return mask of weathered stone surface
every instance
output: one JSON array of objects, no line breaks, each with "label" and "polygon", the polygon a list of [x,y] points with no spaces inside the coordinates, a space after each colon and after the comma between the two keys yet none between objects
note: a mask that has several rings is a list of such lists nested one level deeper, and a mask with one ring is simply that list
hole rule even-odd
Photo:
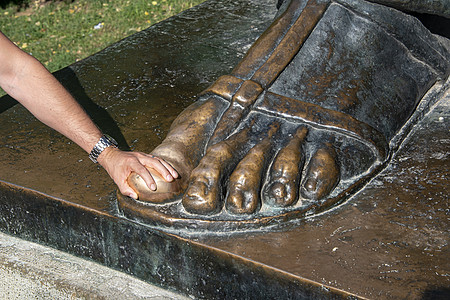
[{"label": "weathered stone surface", "polygon": [[0,294],[3,299],[109,299],[125,300],[134,299],[186,300],[190,298],[165,290],[123,273],[106,267],[94,262],[79,258],[61,251],[26,241],[0,233]]},{"label": "weathered stone surface", "polygon": [[400,9],[411,12],[416,12],[432,14],[439,15],[450,19],[450,2],[446,0],[369,0],[369,1],[391,6]]}]

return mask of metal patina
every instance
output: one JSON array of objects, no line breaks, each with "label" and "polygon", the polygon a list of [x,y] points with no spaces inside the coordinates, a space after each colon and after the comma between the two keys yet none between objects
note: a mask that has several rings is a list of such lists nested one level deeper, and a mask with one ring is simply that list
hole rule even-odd
[{"label": "metal patina", "polygon": [[[118,194],[120,208],[126,216],[145,222],[177,230],[216,231],[242,231],[268,227],[284,226],[286,222],[322,212],[348,199],[385,167],[411,127],[443,93],[448,86],[443,86],[450,72],[450,58],[448,42],[432,34],[414,17],[394,9],[365,1],[351,0],[328,1],[324,0],[296,1],[279,2],[279,12],[272,23],[252,46],[230,74],[221,76],[208,88],[200,94],[198,100],[177,117],[164,141],[151,152],[171,163],[182,177],[171,184],[162,184],[155,192],[140,184],[138,201]],[[434,95],[422,101],[422,107],[417,107],[427,93]],[[417,4],[410,4],[409,9],[418,10]],[[135,175],[131,175],[130,182],[136,182]],[[431,6],[428,11],[440,10]]]},{"label": "metal patina", "polygon": [[[422,10],[424,2],[447,5],[448,1],[397,0],[361,1],[333,1],[323,10],[314,10],[309,17],[321,17],[292,59],[268,87],[254,76],[280,45],[281,39],[273,38],[274,48],[266,56],[255,60],[263,51],[256,48],[256,40],[262,46],[283,27],[286,37],[308,2],[297,2],[298,8],[285,28],[275,20],[287,20],[290,2],[286,1],[277,11],[275,0],[210,0],[200,5],[133,35],[88,58],[55,73],[105,133],[115,137],[121,148],[148,152],[157,147],[182,171],[208,161],[204,153],[213,135],[231,103],[246,114],[233,131],[226,146],[232,148],[232,165],[246,164],[240,171],[224,176],[219,213],[187,212],[182,197],[191,175],[182,173],[180,196],[164,195],[155,203],[129,200],[128,218],[117,205],[116,188],[106,171],[91,162],[84,151],[59,134],[46,127],[8,97],[0,99],[0,231],[56,248],[94,261],[144,280],[198,299],[449,299],[448,187],[450,100],[448,69],[438,67],[448,65],[448,18],[434,16],[447,10]],[[340,178],[327,196],[317,197],[298,188],[289,189],[285,182],[304,185],[314,155],[318,170],[328,169],[317,177]],[[184,118],[194,125],[204,122],[207,130],[198,130],[204,146],[188,148],[178,156],[179,148],[167,142],[176,136],[196,139],[183,128]],[[227,197],[231,186],[254,186],[261,164],[263,168],[257,201],[239,207],[239,197]],[[404,3],[416,4],[418,14],[405,9]],[[354,183],[356,187],[350,195],[339,194]],[[253,60],[255,72],[244,73],[244,61],[250,69]],[[263,212],[274,226],[261,223]],[[261,89],[255,103],[246,106]],[[286,182],[289,174],[302,174]],[[289,47],[299,47],[297,37]],[[294,77],[306,84],[295,84]],[[325,2],[316,1],[315,9]]]}]

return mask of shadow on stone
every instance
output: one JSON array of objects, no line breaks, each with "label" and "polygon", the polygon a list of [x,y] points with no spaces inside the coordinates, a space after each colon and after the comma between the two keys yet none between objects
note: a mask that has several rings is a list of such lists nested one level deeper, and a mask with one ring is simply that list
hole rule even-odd
[{"label": "shadow on stone", "polygon": [[439,288],[432,288],[428,289],[423,293],[422,300],[445,300],[450,299],[450,288],[446,287],[441,287]]},{"label": "shadow on stone", "polygon": [[107,110],[97,104],[86,94],[85,90],[78,79],[76,75],[69,66],[54,73],[54,75],[72,95],[79,103],[102,132],[113,136],[119,144],[119,147],[123,150],[130,150],[130,148],[126,141],[126,140],[116,122],[110,115]]}]

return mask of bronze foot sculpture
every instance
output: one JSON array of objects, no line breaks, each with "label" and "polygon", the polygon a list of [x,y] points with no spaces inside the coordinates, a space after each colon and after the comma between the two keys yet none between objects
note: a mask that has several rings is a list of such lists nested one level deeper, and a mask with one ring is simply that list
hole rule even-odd
[{"label": "bronze foot sculpture", "polygon": [[326,209],[347,199],[383,168],[411,125],[419,118],[424,109],[417,109],[422,98],[431,99],[434,93],[439,93],[450,72],[450,53],[447,44],[432,34],[414,18],[394,9],[360,0],[292,0],[285,1],[273,23],[255,43],[230,75],[222,76],[174,121],[166,139],[151,152],[171,163],[182,177],[174,184],[160,187],[155,193],[139,186],[139,178],[131,176],[130,181],[139,192],[139,199],[135,200],[119,195],[119,206],[126,216],[154,225],[177,229],[221,231],[249,230],[270,226],[277,226]]}]

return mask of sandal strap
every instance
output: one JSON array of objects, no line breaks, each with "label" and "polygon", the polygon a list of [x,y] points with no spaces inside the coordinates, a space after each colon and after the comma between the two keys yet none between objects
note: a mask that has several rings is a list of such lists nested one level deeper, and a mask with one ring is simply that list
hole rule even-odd
[{"label": "sandal strap", "polygon": [[[231,120],[223,126],[229,128],[236,124],[251,110],[257,111],[266,114],[286,118],[294,122],[301,122],[306,123],[314,127],[331,130],[358,140],[368,146],[374,152],[378,159],[382,161],[386,158],[389,148],[388,143],[385,137],[381,132],[364,122],[360,121],[349,115],[341,112],[325,108],[315,104],[288,97],[264,90],[261,85],[251,80],[243,80],[229,75],[222,76],[200,95],[211,94],[215,94],[231,102],[229,109],[242,111],[242,117]],[[238,114],[235,111],[232,115],[236,118]]]},{"label": "sandal strap", "polygon": [[251,79],[266,88],[272,84],[278,76],[292,60],[316,26],[332,1],[316,0],[309,0],[305,7],[301,10],[302,1],[292,1],[284,13],[276,20],[272,24],[254,44],[249,50],[245,56],[232,72],[232,75],[239,78]]},{"label": "sandal strap", "polygon": [[385,160],[389,149],[389,145],[385,137],[381,132],[364,122],[362,122],[347,114],[322,107],[316,104],[310,103],[280,95],[270,92],[266,92],[262,100],[255,105],[254,110],[266,114],[284,118],[294,122],[301,122],[317,128],[331,130],[355,139],[367,145],[375,154],[380,161]]}]

